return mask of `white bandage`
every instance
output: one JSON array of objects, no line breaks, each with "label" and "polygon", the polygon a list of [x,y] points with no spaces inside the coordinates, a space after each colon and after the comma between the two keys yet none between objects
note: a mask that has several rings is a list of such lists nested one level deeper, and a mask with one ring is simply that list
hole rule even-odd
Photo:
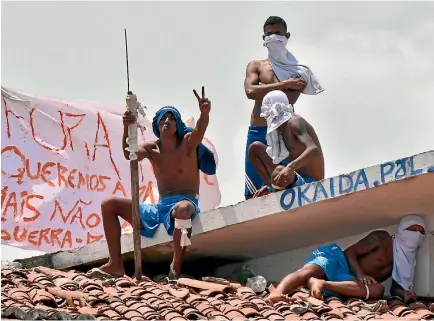
[{"label": "white bandage", "polygon": [[[125,150],[129,151],[129,160],[137,160],[138,144],[138,140],[137,129],[139,125],[137,121],[133,124],[128,125],[128,136],[126,140],[128,146]],[[141,104],[141,103],[137,101],[137,96],[133,94],[128,94],[126,99],[127,105],[127,110],[131,112],[136,118],[140,113],[143,117],[147,116],[144,110],[146,107]]]},{"label": "white bandage", "polygon": [[366,289],[366,293],[367,292],[365,300],[368,300],[370,295],[370,291],[368,285],[366,284],[364,284]]},{"label": "white bandage", "polygon": [[191,219],[184,220],[182,219],[177,219],[176,217],[175,222],[175,228],[180,229],[182,233],[181,235],[180,242],[181,247],[185,247],[191,245],[191,242],[188,236],[188,231],[186,230],[192,228],[192,224]]}]

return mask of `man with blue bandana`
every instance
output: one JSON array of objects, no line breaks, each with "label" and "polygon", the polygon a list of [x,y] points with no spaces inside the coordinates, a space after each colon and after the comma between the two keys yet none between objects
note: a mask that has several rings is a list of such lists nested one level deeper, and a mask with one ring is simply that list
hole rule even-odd
[{"label": "man with blue bandana", "polygon": [[[147,142],[140,146],[137,155],[139,161],[148,158],[153,167],[160,195],[158,204],[154,205],[139,203],[139,212],[141,220],[141,235],[145,237],[153,237],[159,226],[163,224],[168,234],[173,236],[173,244],[174,254],[169,273],[169,279],[176,279],[180,274],[182,262],[186,248],[190,243],[192,221],[200,212],[198,205],[200,177],[200,171],[212,176],[217,171],[213,153],[201,143],[208,125],[211,106],[210,100],[205,97],[205,91],[203,86],[201,98],[194,89],[193,91],[199,102],[200,116],[194,129],[186,127],[181,118],[179,111],[173,106],[166,106],[157,111],[152,123],[154,133],[158,140]],[[110,276],[123,276],[125,272],[121,256],[121,246],[120,242],[121,232],[120,217],[132,224],[132,200],[128,199],[110,197],[101,203],[103,222],[110,257],[109,262],[98,269],[99,274]],[[136,122],[136,117],[127,111],[124,115],[123,149],[125,158],[129,159],[126,140],[128,136],[128,126]]]}]

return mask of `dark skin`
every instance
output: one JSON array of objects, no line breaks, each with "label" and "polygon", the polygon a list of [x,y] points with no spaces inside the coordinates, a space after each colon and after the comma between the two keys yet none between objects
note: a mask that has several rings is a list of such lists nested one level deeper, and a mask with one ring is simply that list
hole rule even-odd
[{"label": "dark skin", "polygon": [[288,166],[275,165],[266,152],[266,145],[260,142],[253,143],[249,148],[249,156],[250,160],[266,185],[258,190],[253,197],[259,197],[269,193],[267,186],[272,186],[277,190],[285,189],[289,185],[293,183],[296,178],[295,172],[309,176],[318,180],[324,179],[324,159],[320,143],[317,134],[311,125],[303,118],[303,117],[295,115],[276,130],[282,131],[284,141],[287,148],[290,153]]},{"label": "dark skin", "polygon": [[[252,111],[250,124],[258,126],[266,126],[267,124],[264,118],[260,117],[263,97],[269,92],[275,90],[281,90],[286,94],[290,103],[295,104],[301,92],[305,89],[306,84],[302,79],[296,78],[291,78],[287,80],[279,81],[271,67],[268,58],[261,60],[252,60],[247,66],[246,71],[246,75],[244,84],[246,96],[250,99],[255,100],[253,111]],[[284,36],[289,39],[290,34],[282,25],[277,24],[275,25],[269,25],[265,27],[263,38],[273,34]]]},{"label": "dark skin", "polygon": [[[138,160],[149,159],[153,167],[158,187],[160,198],[175,195],[182,195],[194,197],[198,194],[200,179],[196,149],[202,141],[209,122],[209,115],[211,107],[211,101],[205,97],[205,90],[202,86],[202,96],[199,96],[195,90],[192,91],[198,100],[200,115],[195,127],[191,133],[187,133],[184,137],[178,137],[175,118],[172,113],[167,113],[158,125],[160,133],[160,139],[140,145],[137,154]],[[104,228],[109,250],[110,258],[108,263],[102,266],[101,270],[114,276],[121,276],[125,274],[121,254],[120,240],[121,232],[120,217],[132,224],[132,206],[131,199],[126,199],[111,197],[101,203]],[[175,278],[180,274],[182,262],[186,248],[180,247],[181,229],[175,229],[173,237],[174,256],[170,267],[169,278]],[[177,203],[171,214],[172,220],[179,219],[190,219],[194,213],[196,207],[190,202],[186,200]],[[128,135],[128,126],[136,122],[136,117],[128,111],[123,116],[124,129],[122,141],[124,157],[129,160],[129,152],[125,150],[127,146],[126,139]],[[189,229],[189,238],[192,233]]]},{"label": "dark skin", "polygon": [[[380,283],[385,281],[391,276],[393,267],[393,241],[388,231],[380,230],[372,232],[358,242],[347,248],[344,252],[351,270],[352,274],[356,275],[355,279],[342,282],[338,282],[327,280],[324,270],[315,264],[307,264],[297,271],[286,276],[277,287],[265,300],[269,302],[288,301],[286,294],[290,293],[299,287],[307,285],[311,290],[311,295],[321,300],[323,290],[327,290],[348,297],[365,298],[367,294],[365,284],[369,289],[369,298],[381,298],[384,293],[384,288]],[[391,294],[402,297],[406,302],[417,299],[416,294],[411,290],[404,291],[394,280],[391,289]],[[421,233],[425,233],[423,227],[416,225],[412,225],[406,230],[417,231]]]}]

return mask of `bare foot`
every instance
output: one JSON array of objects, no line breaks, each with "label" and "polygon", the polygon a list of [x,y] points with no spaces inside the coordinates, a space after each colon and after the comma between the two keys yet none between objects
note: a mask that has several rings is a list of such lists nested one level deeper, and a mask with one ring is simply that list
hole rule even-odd
[{"label": "bare foot", "polygon": [[280,301],[284,301],[288,302],[289,301],[287,296],[284,295],[279,292],[275,291],[273,291],[265,298],[265,302],[270,303],[275,303]]},{"label": "bare foot", "polygon": [[109,262],[105,264],[99,268],[100,270],[109,274],[117,277],[124,276],[125,274],[124,266],[122,260],[120,263],[116,264],[113,263],[109,261]]},{"label": "bare foot", "polygon": [[325,281],[320,279],[318,279],[311,277],[308,281],[308,285],[311,291],[311,296],[318,299],[323,300],[323,296],[322,293],[324,289]]}]

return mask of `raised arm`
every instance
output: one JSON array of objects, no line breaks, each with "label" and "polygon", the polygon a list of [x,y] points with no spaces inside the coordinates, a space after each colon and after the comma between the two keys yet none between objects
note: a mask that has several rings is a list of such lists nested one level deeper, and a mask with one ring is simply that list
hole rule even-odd
[{"label": "raised arm", "polygon": [[[356,275],[358,279],[365,283],[364,277],[366,277],[362,268],[359,262],[359,257],[362,257],[383,247],[386,246],[391,237],[388,232],[380,230],[372,232],[362,239],[345,250],[345,254],[351,269]],[[365,282],[369,283],[373,282],[373,280],[368,280]]]},{"label": "raised arm", "polygon": [[285,135],[294,135],[298,141],[302,143],[306,148],[302,154],[287,165],[290,168],[295,171],[306,166],[311,160],[315,156],[320,152],[318,147],[309,134],[306,127],[306,121],[302,117],[295,115],[289,122],[286,131]]},{"label": "raised arm", "polygon": [[284,81],[271,84],[260,84],[259,73],[260,61],[251,61],[247,66],[246,71],[246,75],[244,84],[246,96],[250,99],[254,100],[258,100],[263,98],[268,92],[275,90],[283,90],[288,89],[299,90],[303,90],[306,84],[302,79],[296,78],[292,78]]},{"label": "raised arm", "polygon": [[[129,146],[128,145],[126,141],[128,137],[128,125],[136,122],[136,118],[131,112],[127,111],[126,111],[123,117],[123,124],[124,126],[122,140],[123,156],[124,154],[125,159],[129,160],[129,156],[130,152],[125,149]],[[145,143],[146,144],[139,145],[138,152],[136,153],[139,161],[143,160],[143,159],[148,157],[148,153],[146,149],[147,144]]]},{"label": "raised arm", "polygon": [[211,107],[211,101],[205,97],[205,89],[202,85],[202,96],[200,97],[194,89],[193,92],[198,100],[199,107],[200,111],[200,115],[195,127],[191,133],[189,134],[188,139],[189,146],[191,150],[195,150],[202,141],[209,123],[209,115]]}]

